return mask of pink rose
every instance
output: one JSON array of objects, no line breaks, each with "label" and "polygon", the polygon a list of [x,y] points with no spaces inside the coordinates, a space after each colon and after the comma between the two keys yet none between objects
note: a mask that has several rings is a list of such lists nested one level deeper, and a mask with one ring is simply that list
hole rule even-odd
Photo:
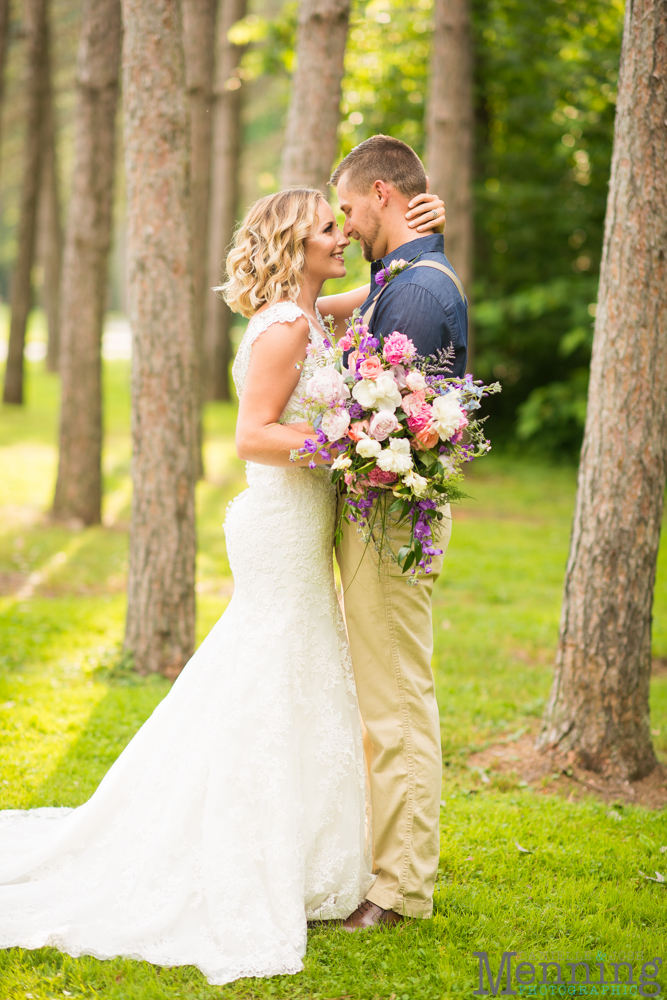
[{"label": "pink rose", "polygon": [[340,348],[344,351],[349,351],[353,344],[353,338],[352,331],[347,330],[344,336],[338,342]]},{"label": "pink rose", "polygon": [[371,485],[375,487],[381,487],[389,485],[396,482],[399,479],[396,473],[384,471],[376,467],[368,472],[368,479]]},{"label": "pink rose", "polygon": [[346,409],[342,407],[337,407],[324,414],[321,424],[322,431],[327,435],[329,441],[337,441],[345,435],[350,423],[350,416]]},{"label": "pink rose", "polygon": [[348,358],[348,370],[353,373],[357,372],[356,371],[356,367],[359,357],[359,350],[354,350],[349,353]]},{"label": "pink rose", "polygon": [[350,396],[350,392],[341,375],[333,366],[327,366],[316,371],[306,384],[306,391],[317,400],[326,403],[337,402]]},{"label": "pink rose", "polygon": [[409,416],[414,412],[419,411],[424,404],[425,406],[425,395],[424,391],[419,391],[404,396],[401,405],[404,412]]},{"label": "pink rose", "polygon": [[369,427],[370,425],[368,420],[364,420],[360,421],[356,421],[352,423],[348,430],[348,436],[354,441],[358,441],[363,437],[368,435]]},{"label": "pink rose", "polygon": [[398,420],[393,412],[385,410],[380,410],[371,418],[369,432],[371,437],[375,438],[378,441],[383,441],[392,433],[398,430],[400,425]]},{"label": "pink rose", "polygon": [[416,355],[416,349],[414,343],[405,336],[397,331],[394,331],[389,337],[385,339],[383,349],[383,354],[387,362],[391,365],[397,365],[409,360]]},{"label": "pink rose", "polygon": [[366,359],[359,365],[358,370],[364,379],[376,380],[384,371],[382,364],[379,358],[375,355]]},{"label": "pink rose", "polygon": [[408,418],[408,427],[414,433],[431,426],[433,417],[432,408],[427,404],[422,404],[419,408],[413,407]]}]

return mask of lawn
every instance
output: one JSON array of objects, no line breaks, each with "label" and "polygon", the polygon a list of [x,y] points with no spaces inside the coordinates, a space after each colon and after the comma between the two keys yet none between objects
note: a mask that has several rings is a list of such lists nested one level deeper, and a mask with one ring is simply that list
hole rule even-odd
[{"label": "lawn", "polygon": [[[441,862],[434,919],[368,935],[348,935],[334,927],[312,930],[303,975],[209,987],[196,969],[161,969],[131,960],[72,959],[51,949],[0,952],[0,1000],[44,1000],[56,997],[144,998],[281,997],[416,1000],[472,996],[479,984],[475,951],[488,951],[493,975],[505,950],[535,962],[584,958],[608,964],[631,954],[637,977],[642,963],[664,955],[665,886],[645,879],[639,873],[666,872],[667,820],[665,811],[594,797],[561,772],[534,781],[522,779],[520,751],[535,733],[549,692],[575,483],[573,469],[541,467],[491,456],[470,476],[467,499],[455,512],[453,538],[435,595],[435,670],[441,714],[444,760]],[[90,529],[50,525],[46,517],[56,472],[57,380],[36,363],[28,365],[27,406],[0,411],[0,808],[79,804],[87,799],[123,747],[169,688],[161,678],[138,681],[112,669],[122,640],[130,490],[128,363],[105,363],[106,433],[104,526]],[[243,467],[233,452],[234,406],[213,403],[206,412],[206,479],[198,485],[198,639],[202,638],[225,608],[233,589],[221,527],[227,502],[244,486]],[[658,754],[667,761],[667,674],[658,670],[652,684],[651,723]],[[663,546],[654,613],[654,656],[667,660],[667,562]],[[497,750],[504,767],[478,763]]]}]

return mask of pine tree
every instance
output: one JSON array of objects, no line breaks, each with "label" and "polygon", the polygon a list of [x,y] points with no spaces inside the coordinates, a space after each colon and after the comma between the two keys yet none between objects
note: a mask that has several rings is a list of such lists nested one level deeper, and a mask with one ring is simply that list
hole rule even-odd
[{"label": "pine tree", "polygon": [[328,196],[328,181],[337,151],[337,130],[339,122],[341,90],[350,8],[349,0],[300,0],[296,50],[297,67],[294,75],[282,157],[281,182],[284,187],[299,186],[317,188]]},{"label": "pine tree", "polygon": [[47,84],[46,67],[48,0],[25,0],[25,23],[27,38],[26,69],[26,105],[24,151],[20,211],[17,238],[17,254],[12,275],[10,299],[11,319],[3,398],[5,403],[22,404],[24,395],[24,352],[26,328],[32,297],[31,273],[35,257],[37,217],[42,155],[42,124]]},{"label": "pine tree", "polygon": [[103,321],[106,304],[108,261],[111,240],[115,155],[115,124],[118,95],[121,37],[120,0],[84,0],[78,59],[74,168],[68,218],[62,284],[60,366],[62,389],[60,423],[60,457],[53,509],[54,517],[63,520],[76,519],[87,525],[101,522],[102,485],[102,411],[101,348]]},{"label": "pine tree", "polygon": [[649,686],[651,667],[651,611],[667,469],[667,130],[667,0],[633,0],[626,8],[612,160],[585,431],[564,596],[555,679],[538,746],[573,752],[585,767],[631,780],[648,774],[656,764],[649,726]]},{"label": "pine tree", "polygon": [[[474,132],[472,52],[470,13],[470,0],[435,0],[435,16],[431,71],[431,85],[427,124],[427,159],[430,188],[444,198],[446,213],[445,249],[469,296],[472,282],[473,236],[472,176]],[[469,335],[468,364],[472,356],[472,339]]]},{"label": "pine tree", "polygon": [[194,649],[195,510],[194,491],[196,476],[197,353],[193,325],[193,305],[188,188],[189,166],[189,118],[185,79],[180,4],[175,0],[122,0],[124,31],[123,66],[124,135],[128,225],[128,298],[133,337],[132,401],[133,487],[125,648],[141,673],[158,671],[173,678],[182,668]]}]

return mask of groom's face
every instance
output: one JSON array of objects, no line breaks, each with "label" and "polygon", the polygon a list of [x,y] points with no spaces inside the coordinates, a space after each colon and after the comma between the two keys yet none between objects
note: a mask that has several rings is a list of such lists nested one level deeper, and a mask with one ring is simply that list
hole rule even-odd
[{"label": "groom's face", "polygon": [[359,241],[364,259],[370,262],[382,256],[381,239],[381,222],[376,202],[371,193],[365,194],[348,188],[346,184],[346,177],[344,173],[337,185],[337,193],[340,207],[345,216],[344,235],[349,238]]}]

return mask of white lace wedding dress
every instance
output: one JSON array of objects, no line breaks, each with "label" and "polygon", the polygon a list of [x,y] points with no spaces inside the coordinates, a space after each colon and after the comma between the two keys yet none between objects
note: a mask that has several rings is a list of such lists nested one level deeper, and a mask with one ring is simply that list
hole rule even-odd
[{"label": "white lace wedding dress", "polygon": [[[90,800],[79,808],[0,812],[0,947],[51,945],[72,955],[128,956],[166,966],[197,965],[213,985],[243,977],[296,973],[303,968],[307,918],[344,918],[358,905],[371,885],[362,743],[351,665],[331,568],[335,495],[326,469],[277,468],[248,464],[248,488],[230,504],[224,528],[236,588],[230,606],[182,672],[169,693],[109,771]],[[238,393],[242,392],[253,342],[272,322],[292,322],[303,313],[295,304],[276,304],[251,320],[232,369]],[[296,402],[308,373],[308,362],[282,420],[297,420]],[[310,323],[310,341],[322,336]]]}]

